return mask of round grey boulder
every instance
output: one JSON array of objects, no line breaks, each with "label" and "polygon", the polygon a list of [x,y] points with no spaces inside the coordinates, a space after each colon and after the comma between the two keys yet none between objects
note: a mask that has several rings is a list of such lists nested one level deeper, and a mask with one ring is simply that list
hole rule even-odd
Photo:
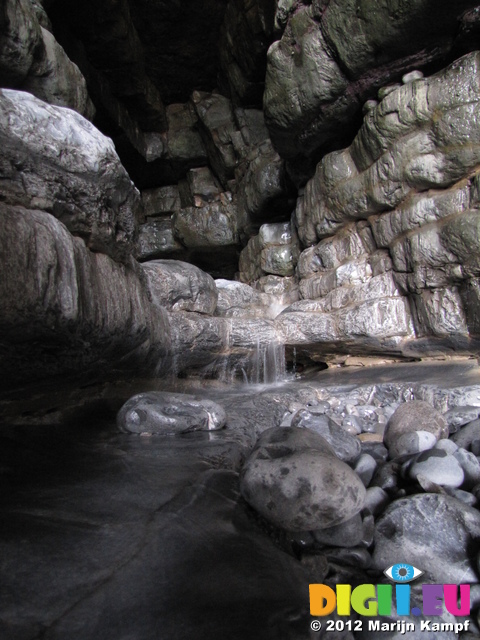
[{"label": "round grey boulder", "polygon": [[397,408],[387,424],[384,435],[384,442],[389,450],[390,457],[394,458],[402,454],[404,447],[402,444],[405,438],[399,441],[400,438],[406,434],[421,431],[432,433],[436,439],[447,438],[449,434],[446,420],[434,407],[424,401],[417,400],[402,404]]},{"label": "round grey boulder", "polygon": [[471,450],[473,444],[480,442],[480,419],[477,419],[464,426],[452,436],[452,440],[459,446],[467,450]]},{"label": "round grey boulder", "polygon": [[264,431],[242,470],[240,478],[240,488],[244,499],[265,518],[281,528],[291,531],[300,531],[325,529],[349,520],[363,508],[366,490],[358,475],[346,464],[337,458],[333,450],[324,438],[306,429],[292,427],[275,428]]},{"label": "round grey boulder", "polygon": [[406,562],[426,572],[426,582],[451,583],[455,584],[479,582],[474,566],[475,558],[474,554],[480,543],[480,512],[450,496],[438,494],[418,494],[394,501],[377,520],[375,531],[375,548],[373,556],[373,564],[376,569],[382,572],[393,564],[400,562]]},{"label": "round grey boulder", "polygon": [[136,395],[127,401],[120,410],[117,416],[117,425],[121,431],[138,434],[153,434],[168,435],[198,431],[207,431],[220,429],[226,424],[226,415],[224,410],[221,406],[210,400],[199,399],[192,395],[164,392],[149,392]]},{"label": "round grey boulder", "polygon": [[444,451],[435,449],[421,453],[409,468],[409,474],[412,479],[417,480],[420,476],[440,486],[456,488],[460,487],[464,481],[464,472],[459,461],[453,456]]},{"label": "round grey boulder", "polygon": [[358,459],[361,454],[361,445],[359,440],[354,436],[350,434],[342,427],[337,425],[327,415],[317,415],[307,410],[303,409],[295,414],[292,418],[291,426],[309,429],[321,436],[330,444],[338,458],[345,462],[350,463]]}]

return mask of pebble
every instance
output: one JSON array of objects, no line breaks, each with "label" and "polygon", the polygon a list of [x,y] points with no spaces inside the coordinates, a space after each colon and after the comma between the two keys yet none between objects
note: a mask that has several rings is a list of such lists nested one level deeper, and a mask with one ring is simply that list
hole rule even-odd
[{"label": "pebble", "polygon": [[326,415],[315,415],[306,409],[298,412],[293,416],[291,426],[309,429],[327,440],[340,460],[349,463],[354,462],[361,455],[361,445],[357,438],[349,434],[341,427],[336,424]]},{"label": "pebble", "polygon": [[464,478],[463,489],[471,489],[480,482],[480,463],[476,456],[473,453],[469,452],[462,448],[458,448],[453,454],[453,455],[460,465],[464,473]]},{"label": "pebble", "polygon": [[391,457],[398,457],[404,455],[419,453],[433,448],[437,441],[435,435],[427,431],[421,430],[403,434],[398,437],[390,448]]},{"label": "pebble", "polygon": [[369,510],[374,516],[376,516],[383,512],[390,502],[390,498],[388,494],[381,487],[377,486],[372,486],[367,489],[366,493],[365,502],[365,508]]},{"label": "pebble", "polygon": [[[477,442],[480,442],[480,419],[477,419],[464,426],[457,432],[453,434],[451,439],[459,446],[467,450],[472,450],[472,445]],[[479,455],[479,454],[474,451],[475,455]]]},{"label": "pebble", "polygon": [[365,487],[368,487],[372,479],[377,467],[377,461],[370,454],[366,453],[362,453],[356,462],[353,468],[355,472],[359,475]]},{"label": "pebble", "polygon": [[458,445],[454,444],[456,443],[449,439],[441,439],[435,444],[434,449],[441,450],[442,450],[450,454],[452,454],[456,451],[458,450]]},{"label": "pebble", "polygon": [[462,467],[456,458],[452,455],[440,450],[433,450],[420,454],[409,468],[409,474],[412,479],[416,480],[418,476],[422,476],[429,481],[441,486],[457,488],[463,484],[465,476]]}]

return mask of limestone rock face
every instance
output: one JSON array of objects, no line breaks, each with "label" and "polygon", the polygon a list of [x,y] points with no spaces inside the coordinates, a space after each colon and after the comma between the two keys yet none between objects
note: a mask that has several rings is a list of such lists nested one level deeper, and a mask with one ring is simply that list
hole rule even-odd
[{"label": "limestone rock face", "polygon": [[0,16],[1,39],[0,44],[0,73],[4,84],[11,86],[17,85],[24,81],[33,65],[34,59],[42,49],[42,33],[35,12],[29,0],[10,0],[3,3]]},{"label": "limestone rock face", "polygon": [[325,529],[349,520],[362,509],[365,497],[365,489],[360,479],[345,463],[340,461],[324,438],[308,430],[290,427],[268,429],[261,436],[241,472],[241,491],[244,498],[264,517],[278,526],[291,531],[299,531]]},{"label": "limestone rock face", "polygon": [[69,107],[89,119],[93,118],[95,110],[87,91],[86,81],[79,69],[67,56],[65,52],[49,30],[49,21],[42,7],[28,0],[7,0],[2,7],[0,17],[0,86],[22,89],[51,104]]},{"label": "limestone rock face", "polygon": [[311,3],[299,2],[289,16],[288,5],[283,7],[286,26],[281,39],[273,43],[268,52],[266,83],[264,101],[267,123],[274,143],[282,156],[291,160],[292,171],[301,177],[304,168],[308,171],[309,162],[335,140],[337,147],[343,136],[353,133],[357,115],[366,99],[375,97],[378,90],[396,80],[407,71],[443,58],[452,50],[458,22],[465,10],[473,7],[475,2],[466,0],[454,5],[446,0],[436,4],[434,20],[429,1],[413,2],[409,0],[402,0],[393,6],[375,1],[334,0],[328,3],[321,1]]},{"label": "limestone rock face", "polygon": [[251,283],[268,274],[283,276],[293,276],[299,252],[298,240],[294,227],[289,223],[279,223],[275,224],[265,224],[260,228],[260,232],[249,241],[246,248],[241,253],[239,262],[240,278],[245,282]]},{"label": "limestone rock face", "polygon": [[142,267],[146,276],[154,305],[169,310],[175,311],[180,310],[211,314],[215,311],[217,304],[217,290],[213,278],[193,265],[175,260],[158,260],[144,263]]},{"label": "limestone rock face", "polygon": [[9,204],[47,211],[64,223],[71,233],[84,239],[89,248],[109,255],[117,260],[126,260],[133,248],[136,226],[135,214],[139,203],[139,195],[117,156],[112,141],[104,136],[86,120],[72,110],[48,105],[27,93],[2,89],[0,93],[0,142],[3,150],[0,165],[1,184],[0,191],[2,200]]},{"label": "limestone rock face", "polygon": [[175,239],[174,235],[172,215],[167,217],[159,217],[139,226],[138,238],[136,248],[136,258],[141,261],[159,258],[176,257],[184,251],[184,247]]},{"label": "limestone rock face", "polygon": [[30,92],[38,98],[52,105],[68,107],[76,111],[88,119],[92,119],[95,113],[95,109],[88,94],[85,79],[76,65],[68,58],[64,50],[49,31],[41,27],[44,53],[41,60],[35,63],[33,71],[21,86],[22,90]]},{"label": "limestone rock face", "polygon": [[248,285],[240,282],[218,279],[214,282],[218,293],[218,301],[216,309],[216,315],[224,317],[267,317],[270,313],[269,307],[276,301],[274,297],[257,291]]},{"label": "limestone rock face", "polygon": [[0,323],[2,339],[2,375],[10,381],[36,379],[49,375],[79,372],[94,365],[98,371],[120,367],[124,364],[132,369],[153,366],[165,355],[170,345],[168,316],[162,309],[152,306],[138,266],[132,260],[128,265],[120,264],[104,254],[90,252],[82,239],[72,236],[64,225],[49,213],[1,204],[0,209],[2,272],[9,275],[0,280]]},{"label": "limestone rock face", "polygon": [[480,102],[478,79],[480,60],[478,53],[470,53],[429,79],[413,73],[405,82],[381,93],[381,101],[365,114],[363,124],[349,149],[327,154],[317,166],[316,172],[299,197],[294,218],[302,245],[307,248],[300,254],[296,268],[302,300],[286,310],[278,322],[288,338],[297,344],[334,343],[354,338],[357,345],[369,350],[386,350],[407,355],[444,353],[454,349],[469,351],[478,343],[478,280],[479,276],[478,253],[480,130],[477,114]]}]

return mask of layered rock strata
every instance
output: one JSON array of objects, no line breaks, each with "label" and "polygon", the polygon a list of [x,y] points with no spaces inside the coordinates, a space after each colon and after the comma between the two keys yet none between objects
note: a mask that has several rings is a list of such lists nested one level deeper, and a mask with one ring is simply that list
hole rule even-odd
[{"label": "layered rock strata", "polygon": [[447,0],[436,3],[434,13],[428,0],[417,2],[402,0],[393,6],[380,2],[334,0],[330,2],[283,2],[278,4],[277,23],[285,25],[281,39],[273,43],[268,52],[268,57],[264,103],[267,122],[274,143],[282,156],[290,160],[290,170],[303,182],[321,154],[335,146],[341,146],[355,131],[363,105],[367,99],[375,98],[382,87],[399,81],[406,72],[432,63],[443,64],[445,59],[465,50],[468,43],[462,24],[478,24],[478,14],[465,12],[475,6],[475,2],[466,0],[453,5]]}]

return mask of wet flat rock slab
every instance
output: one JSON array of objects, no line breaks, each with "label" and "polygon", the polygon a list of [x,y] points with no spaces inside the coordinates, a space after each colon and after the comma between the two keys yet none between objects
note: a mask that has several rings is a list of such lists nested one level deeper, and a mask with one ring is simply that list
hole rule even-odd
[{"label": "wet flat rock slab", "polygon": [[68,433],[60,429],[32,433],[33,429],[1,429],[1,477],[3,486],[0,521],[0,637],[4,640],[42,639],[55,640],[117,639],[121,638],[182,640],[188,638],[309,638],[308,580],[302,567],[255,528],[239,504],[238,477],[234,470],[211,468],[216,465],[236,467],[240,447],[219,435],[198,433],[177,437],[142,437],[115,433],[113,426],[102,432]]}]

